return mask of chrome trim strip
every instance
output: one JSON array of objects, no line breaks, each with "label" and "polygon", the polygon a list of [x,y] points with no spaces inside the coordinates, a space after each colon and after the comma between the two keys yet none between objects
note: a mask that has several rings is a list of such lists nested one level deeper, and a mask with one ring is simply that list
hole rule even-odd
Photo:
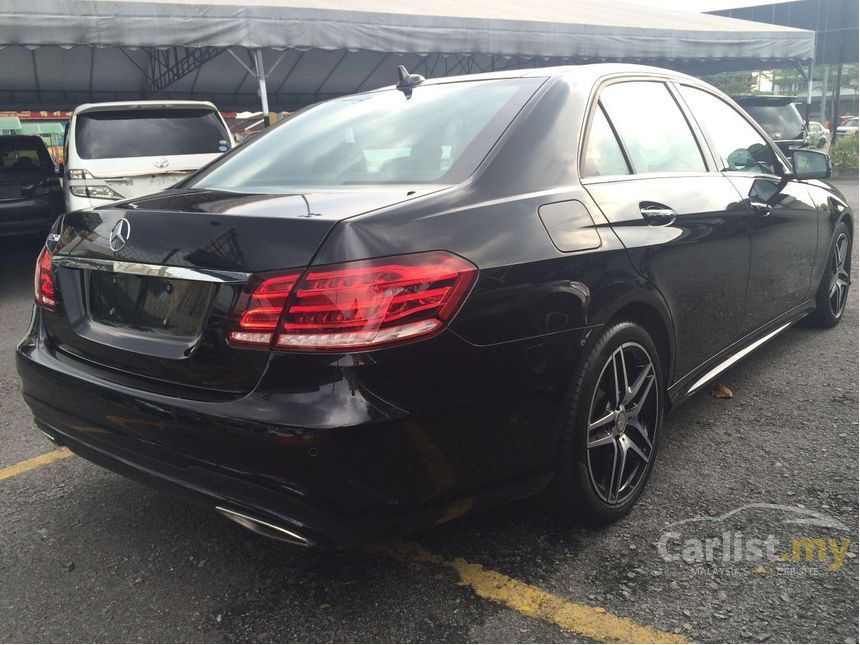
[{"label": "chrome trim strip", "polygon": [[783,325],[754,342],[722,362],[708,372],[698,380],[688,389],[687,394],[691,393],[746,356],[754,350],[790,326],[792,321]]},{"label": "chrome trim strip", "polygon": [[55,265],[63,267],[156,277],[217,283],[246,283],[250,277],[250,273],[205,269],[195,269],[187,267],[170,266],[111,260],[73,257],[69,256],[54,256],[53,261]]}]

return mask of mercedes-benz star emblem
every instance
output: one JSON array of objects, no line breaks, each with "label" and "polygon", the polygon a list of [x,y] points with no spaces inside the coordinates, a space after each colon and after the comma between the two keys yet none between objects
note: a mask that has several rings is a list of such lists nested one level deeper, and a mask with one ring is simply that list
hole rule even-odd
[{"label": "mercedes-benz star emblem", "polygon": [[169,164],[169,163],[168,159],[164,158],[160,158],[156,160],[153,163],[155,167],[161,169],[166,168]]},{"label": "mercedes-benz star emblem", "polygon": [[127,242],[130,235],[130,223],[127,219],[123,218],[116,222],[116,223],[111,231],[109,239],[109,245],[112,251],[117,252],[123,248]]}]

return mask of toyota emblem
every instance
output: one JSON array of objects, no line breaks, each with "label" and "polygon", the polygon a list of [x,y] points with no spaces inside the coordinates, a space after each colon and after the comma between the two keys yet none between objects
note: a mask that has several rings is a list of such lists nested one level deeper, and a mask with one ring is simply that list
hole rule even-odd
[{"label": "toyota emblem", "polygon": [[161,169],[166,168],[169,164],[169,160],[165,158],[160,158],[156,160],[153,163],[155,167]]},{"label": "toyota emblem", "polygon": [[130,235],[130,223],[127,219],[123,218],[116,222],[116,223],[111,231],[109,239],[109,245],[112,251],[117,252],[125,246]]}]

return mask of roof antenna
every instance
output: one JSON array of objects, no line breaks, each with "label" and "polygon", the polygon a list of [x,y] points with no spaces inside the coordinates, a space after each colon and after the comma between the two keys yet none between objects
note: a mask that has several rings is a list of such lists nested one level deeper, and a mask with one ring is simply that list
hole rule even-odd
[{"label": "roof antenna", "polygon": [[411,98],[413,88],[426,80],[424,77],[418,74],[410,74],[404,65],[398,65],[398,82],[395,89],[402,91],[407,99]]}]

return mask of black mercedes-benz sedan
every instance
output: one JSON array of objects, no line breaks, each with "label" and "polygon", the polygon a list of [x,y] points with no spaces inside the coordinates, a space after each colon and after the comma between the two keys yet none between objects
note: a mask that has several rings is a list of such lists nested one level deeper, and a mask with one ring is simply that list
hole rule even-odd
[{"label": "black mercedes-benz sedan", "polygon": [[655,68],[621,65],[591,65],[428,80],[403,74],[399,86],[333,100],[302,110],[163,193],[66,215],[56,223],[37,262],[32,323],[16,354],[25,398],[45,435],[93,462],[197,501],[254,530],[301,545],[344,546],[441,522],[499,503],[538,493],[558,511],[596,524],[624,515],[639,497],[655,461],[663,416],[750,352],[802,318],[822,327],[838,323],[847,298],[854,219],[843,196],[825,182],[830,167],[825,154],[799,149],[789,160],[729,98],[694,78]]}]

